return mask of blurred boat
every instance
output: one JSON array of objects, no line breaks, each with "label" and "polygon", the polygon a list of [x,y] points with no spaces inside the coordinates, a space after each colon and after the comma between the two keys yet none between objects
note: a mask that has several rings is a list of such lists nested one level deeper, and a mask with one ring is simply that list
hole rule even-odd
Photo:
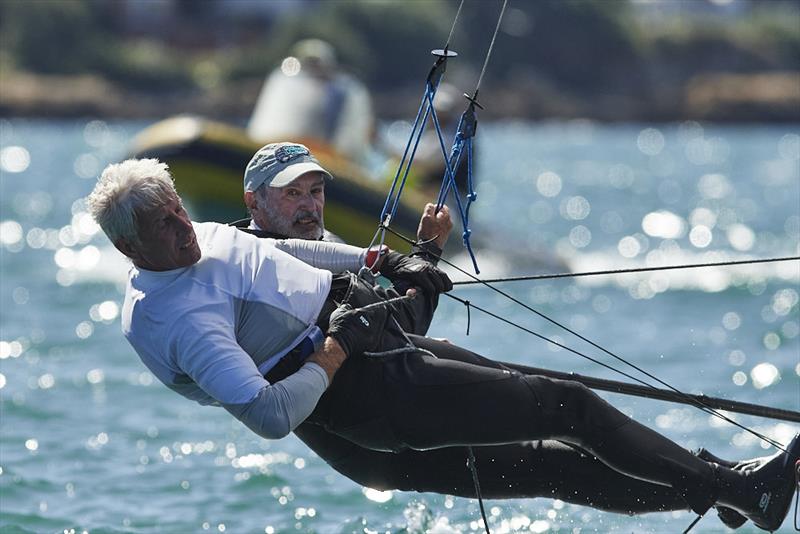
[{"label": "blurred boat", "polygon": [[[402,150],[375,135],[375,122],[370,95],[360,81],[339,67],[332,46],[318,39],[306,39],[296,44],[288,56],[266,78],[246,129],[194,116],[176,116],[155,123],[136,136],[130,149],[131,157],[155,157],[169,164],[178,189],[196,220],[234,221],[248,216],[243,202],[242,179],[245,166],[258,149],[270,142],[291,141],[305,144],[335,178],[326,185],[325,227],[349,243],[364,245],[371,243],[384,205],[390,180],[394,178]],[[444,163],[438,138],[432,128],[421,141],[391,228],[413,238],[424,203],[437,198],[444,171]],[[442,87],[435,103],[443,121],[455,129],[454,92]],[[408,246],[390,233],[385,240],[390,246],[403,250]],[[464,194],[466,165],[461,165],[457,177],[460,192]],[[374,169],[372,173],[365,170],[367,165]],[[375,148],[375,141],[383,146]]]},{"label": "blurred boat", "polygon": [[[246,129],[198,117],[176,116],[153,124],[134,138],[130,151],[132,157],[155,157],[169,164],[178,189],[196,220],[212,220],[230,222],[248,216],[243,201],[242,179],[245,166],[256,151],[269,142],[292,141],[305,144],[335,178],[326,185],[325,226],[347,242],[360,245],[370,244],[385,202],[388,185],[380,175],[376,180],[364,169],[371,153],[375,122],[370,96],[363,84],[338,66],[333,49],[329,44],[317,39],[307,39],[296,44],[282,63],[267,76]],[[424,194],[418,193],[423,187],[417,184],[416,189],[406,188],[391,227],[404,235],[414,236],[425,199],[435,199],[438,190],[432,183]],[[408,245],[388,234],[387,243],[395,248],[405,249]],[[374,174],[387,175],[389,171],[379,171]],[[390,161],[383,168],[391,167]]]},{"label": "blurred boat", "polygon": [[[154,157],[168,164],[179,192],[186,201],[192,217],[200,221],[209,220],[229,222],[248,216],[243,201],[243,171],[254,153],[268,141],[254,139],[242,128],[193,116],[176,116],[158,122],[146,128],[133,139],[130,150],[131,157]],[[348,243],[359,245],[368,245],[374,234],[386,197],[386,183],[372,179],[358,163],[342,155],[330,145],[316,139],[292,138],[291,140],[307,145],[320,162],[335,178],[326,184],[325,226]],[[397,231],[411,237],[415,236],[420,214],[427,199],[435,198],[433,193],[424,194],[412,189],[406,189],[391,227]],[[408,246],[394,236],[387,234],[387,244],[403,251]]]}]

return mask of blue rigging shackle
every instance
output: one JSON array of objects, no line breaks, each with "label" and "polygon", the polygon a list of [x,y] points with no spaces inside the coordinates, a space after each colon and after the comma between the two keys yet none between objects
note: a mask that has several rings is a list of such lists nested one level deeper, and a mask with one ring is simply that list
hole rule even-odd
[{"label": "blue rigging shackle", "polygon": [[[445,202],[450,190],[452,189],[463,227],[462,240],[470,256],[476,274],[480,273],[475,256],[470,243],[471,230],[469,226],[469,210],[472,204],[477,198],[477,194],[474,190],[472,174],[472,142],[477,129],[477,118],[475,112],[475,107],[482,107],[475,98],[464,94],[465,98],[470,102],[466,109],[462,114],[457,129],[454,142],[451,148],[450,156],[445,159],[446,168],[445,173],[437,202],[437,212]],[[455,179],[455,173],[458,168],[465,145],[467,154],[467,183],[466,206],[462,204]]]},{"label": "blue rigging shackle", "polygon": [[445,47],[445,49],[434,49],[430,53],[437,57],[427,76],[425,89],[416,118],[402,157],[400,161],[380,216],[380,225],[385,227],[389,225],[397,211],[401,195],[408,177],[412,163],[421,139],[429,115],[432,115],[441,142],[441,133],[438,127],[438,120],[433,104],[433,99],[446,69],[447,60],[452,57],[457,57],[458,53]]}]

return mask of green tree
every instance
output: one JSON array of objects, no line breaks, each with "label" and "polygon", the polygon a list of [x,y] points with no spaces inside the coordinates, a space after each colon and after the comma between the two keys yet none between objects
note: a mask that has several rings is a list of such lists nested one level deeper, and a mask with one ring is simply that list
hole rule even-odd
[{"label": "green tree", "polygon": [[4,0],[0,5],[0,31],[3,51],[12,56],[18,67],[37,72],[58,74],[84,72],[88,63],[93,63],[103,36],[101,20],[102,9],[87,0]]}]

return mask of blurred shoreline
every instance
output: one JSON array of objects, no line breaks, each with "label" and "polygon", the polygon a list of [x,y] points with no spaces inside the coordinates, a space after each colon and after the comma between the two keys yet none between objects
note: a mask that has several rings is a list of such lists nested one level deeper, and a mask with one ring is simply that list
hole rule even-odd
[{"label": "blurred shoreline", "polygon": [[[0,2],[0,116],[128,118],[157,120],[182,113],[239,125],[253,114],[265,77],[279,69],[291,77],[301,71],[301,44],[310,38],[323,42],[325,53],[316,57],[326,68],[314,75],[350,77],[368,89],[378,120],[410,119],[417,111],[432,58],[426,52],[447,43],[460,57],[448,64],[445,81],[459,92],[471,92],[480,78],[481,119],[554,120],[586,119],[607,122],[670,122],[688,120],[735,123],[800,123],[800,0],[542,0],[513,3],[501,19],[490,62],[483,63],[498,14],[499,1],[466,0],[460,19],[461,0],[385,1],[271,0],[267,2],[220,0],[189,2],[182,0],[88,0],[48,1],[6,0]],[[288,106],[304,94],[290,92],[281,96]],[[466,107],[456,96],[453,112]]]},{"label": "blurred shoreline", "polygon": [[[514,85],[486,85],[482,92],[482,119],[516,119],[529,120],[582,118],[606,122],[669,122],[687,120],[718,122],[766,122],[789,123],[800,122],[800,73],[788,71],[746,74],[708,73],[694,77],[682,87],[670,86],[659,94],[652,93],[618,95],[612,94],[572,95],[539,80],[526,80]],[[149,118],[155,120],[178,114],[191,114],[231,123],[241,122],[249,118],[263,82],[262,78],[252,78],[217,86],[211,89],[145,92],[123,87],[97,75],[45,75],[4,69],[0,81],[0,117],[57,118],[87,117],[100,118]],[[409,118],[419,106],[420,92],[418,87],[409,87],[372,92],[376,115],[383,120]]]}]

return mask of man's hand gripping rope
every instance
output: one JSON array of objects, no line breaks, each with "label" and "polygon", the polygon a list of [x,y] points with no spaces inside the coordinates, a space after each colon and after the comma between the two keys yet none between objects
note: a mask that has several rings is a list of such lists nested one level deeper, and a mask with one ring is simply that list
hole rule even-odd
[{"label": "man's hand gripping rope", "polygon": [[342,348],[348,357],[374,349],[379,345],[381,336],[389,316],[385,303],[382,302],[355,309],[348,304],[343,304],[331,313],[329,321],[328,335],[334,338]]},{"label": "man's hand gripping rope", "polygon": [[402,300],[406,300],[416,297],[413,293],[408,295],[397,297],[374,303],[358,308],[354,308],[348,304],[341,305],[331,313],[329,321],[328,336],[333,337],[340,345],[348,357],[375,350],[379,347],[381,336],[390,317],[389,305]]},{"label": "man's hand gripping rope", "polygon": [[442,271],[425,259],[415,256],[408,256],[395,252],[389,252],[384,258],[380,268],[380,273],[394,282],[404,282],[408,285],[418,287],[427,293],[443,293],[451,290],[453,286],[447,274]]},{"label": "man's hand gripping rope", "polygon": [[406,346],[388,350],[380,350],[380,340],[386,324],[390,320],[394,320],[388,308],[392,304],[399,301],[412,299],[416,297],[416,291],[409,291],[408,294],[357,308],[353,308],[348,304],[341,305],[331,314],[329,322],[328,336],[340,346],[347,356],[360,354],[370,357],[380,357],[411,352],[423,352],[435,357],[435,355],[427,350],[415,346],[406,335]]}]

